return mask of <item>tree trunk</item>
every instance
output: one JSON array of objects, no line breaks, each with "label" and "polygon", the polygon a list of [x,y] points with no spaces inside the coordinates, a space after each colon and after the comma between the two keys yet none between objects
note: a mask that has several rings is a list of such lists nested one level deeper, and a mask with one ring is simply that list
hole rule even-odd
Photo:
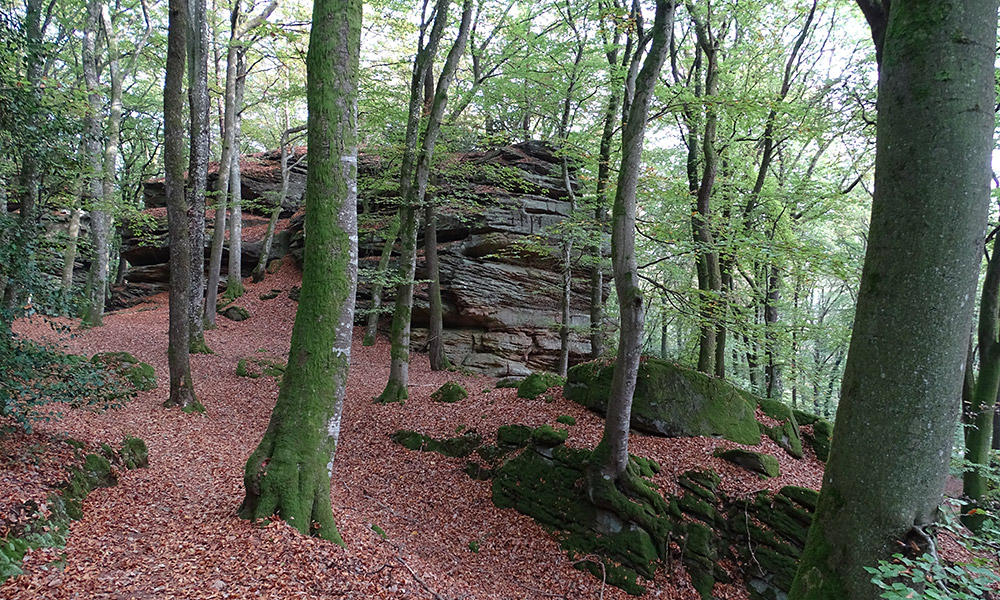
[{"label": "tree trunk", "polygon": [[428,355],[431,370],[436,371],[446,370],[452,366],[444,351],[443,332],[443,310],[441,292],[439,263],[437,248],[437,240],[435,198],[432,194],[425,204],[424,230],[425,248],[425,268],[429,282],[428,287],[429,313],[428,342]]},{"label": "tree trunk", "polygon": [[100,23],[101,6],[97,0],[91,0],[87,6],[87,15],[81,52],[81,58],[88,99],[88,108],[84,121],[84,144],[87,168],[83,190],[83,207],[91,212],[90,230],[94,253],[86,289],[86,302],[83,315],[83,324],[87,326],[102,326],[108,271],[110,218],[110,198],[104,198],[101,175],[103,169],[101,148],[103,99],[100,93],[97,67],[96,40]]},{"label": "tree trunk", "polygon": [[168,407],[178,406],[185,411],[204,411],[195,394],[189,361],[190,343],[189,318],[191,275],[191,243],[184,173],[184,90],[183,86],[188,28],[188,8],[186,0],[169,0],[168,41],[163,105],[164,117],[164,153],[165,181],[170,255],[169,259],[170,271],[168,342],[169,396],[164,405]]},{"label": "tree trunk", "polygon": [[230,177],[229,238],[229,255],[227,275],[226,297],[233,300],[243,295],[245,290],[242,281],[242,190],[240,164],[240,151],[241,121],[240,108],[243,104],[246,76],[245,54],[240,51],[237,66],[234,130],[232,164],[230,168]]},{"label": "tree trunk", "polygon": [[903,539],[925,539],[921,528],[934,522],[943,492],[956,423],[983,233],[989,199],[990,161],[994,123],[994,66],[997,14],[997,1],[965,0],[944,3],[925,0],[894,0],[888,11],[879,81],[875,184],[870,231],[850,349],[843,379],[836,432],[814,519],[790,595],[793,600],[841,598],[873,600],[881,595],[864,568],[890,559]]},{"label": "tree trunk", "polygon": [[[264,279],[272,248],[277,224],[288,192],[291,167],[288,163],[289,137],[292,133],[296,133],[306,130],[305,125],[293,128],[288,127],[288,114],[286,109],[285,116],[285,124],[286,128],[281,137],[280,161],[282,178],[280,191],[276,201],[276,205],[272,212],[262,245],[261,255],[259,260],[252,272],[252,280],[256,283]],[[293,165],[297,165],[303,158],[299,158]]]},{"label": "tree trunk", "polygon": [[[622,159],[612,213],[612,268],[621,311],[618,349],[606,418],[606,426],[597,452],[608,454],[600,469],[601,475],[606,479],[616,480],[624,474],[628,463],[628,440],[632,402],[641,352],[641,345],[644,316],[644,303],[639,283],[635,253],[636,193],[648,111],[660,70],[668,53],[673,24],[674,2],[670,0],[657,0],[651,46],[635,82],[635,90],[622,135]],[[638,62],[642,49],[640,45],[633,60]]]},{"label": "tree trunk", "polygon": [[226,59],[227,63],[221,124],[222,132],[222,149],[214,192],[215,216],[213,226],[213,233],[207,279],[204,321],[206,328],[214,328],[216,324],[216,311],[227,222],[228,192],[230,181],[230,172],[234,150],[236,107],[236,84],[238,53],[239,52],[236,35],[240,12],[240,1],[235,0],[231,12],[230,20],[231,26],[229,45]]},{"label": "tree trunk", "polygon": [[307,87],[310,166],[307,177],[306,239],[301,294],[292,335],[289,364],[266,433],[246,465],[244,477],[246,495],[239,511],[241,518],[260,519],[278,515],[299,531],[342,544],[331,509],[330,485],[349,367],[357,270],[357,134],[356,111],[362,4],[360,0],[315,0],[307,63]]},{"label": "tree trunk", "polygon": [[191,267],[189,271],[190,282],[189,297],[189,332],[191,353],[210,353],[204,338],[205,251],[205,221],[207,174],[210,153],[209,116],[210,106],[207,82],[208,34],[206,14],[206,0],[188,0],[189,21],[188,26],[188,92],[190,107],[190,143],[187,188]]},{"label": "tree trunk", "polygon": [[777,304],[781,297],[780,289],[781,281],[780,275],[777,267],[772,264],[766,267],[769,272],[767,279],[767,289],[764,302],[765,348],[765,378],[766,398],[781,398],[783,393],[783,384],[780,351],[780,340],[777,330],[779,316]]},{"label": "tree trunk", "polygon": [[[699,309],[700,329],[698,371],[711,374],[715,372],[716,351],[718,342],[717,333],[716,313],[722,290],[720,262],[711,227],[711,216],[710,203],[718,170],[718,153],[715,145],[718,122],[717,112],[712,104],[714,96],[718,95],[718,46],[706,22],[701,19],[692,4],[688,2],[686,7],[694,20],[699,49],[705,60],[704,97],[708,99],[701,147],[703,166],[695,193],[695,203],[692,215],[692,227],[696,251],[696,267],[699,290]],[[689,173],[692,168],[690,154],[697,151],[693,145],[689,150]],[[696,120],[689,119],[689,129]]]},{"label": "tree trunk", "polygon": [[399,235],[401,216],[397,213],[392,219],[386,231],[386,236],[372,285],[372,298],[367,320],[367,324],[362,345],[371,346],[375,344],[381,312],[381,305],[384,282],[388,269],[393,247]]},{"label": "tree trunk", "polygon": [[[473,6],[471,0],[464,0],[462,18],[458,35],[449,53],[437,82],[433,103],[422,138],[421,149],[413,174],[412,183],[407,187],[400,213],[401,223],[401,250],[399,276],[402,282],[397,286],[395,309],[392,328],[392,341],[390,375],[385,389],[379,397],[378,402],[397,402],[407,398],[410,328],[413,282],[415,272],[417,211],[426,194],[432,158],[447,101],[448,89],[456,71],[467,40]],[[423,80],[427,71],[421,71],[418,79],[415,66],[415,72],[411,93],[411,110],[414,96],[421,97]],[[428,60],[428,67],[433,58],[432,53]]]},{"label": "tree trunk", "polygon": [[1000,247],[1000,236],[994,236],[993,251],[988,260],[980,298],[977,337],[979,349],[979,372],[974,384],[968,405],[963,407],[965,442],[965,458],[968,464],[963,477],[964,494],[969,500],[963,507],[963,522],[974,531],[979,531],[985,519],[985,514],[970,512],[977,508],[984,508],[988,486],[987,471],[990,465],[990,461],[996,400],[1000,386],[1000,340],[998,336],[998,323],[1000,319],[1000,256],[996,255]]},{"label": "tree trunk", "polygon": [[68,307],[72,294],[73,273],[76,257],[82,210],[75,207],[70,210],[70,219],[67,225],[67,241],[63,258],[64,258],[61,282],[63,301],[64,305]]}]

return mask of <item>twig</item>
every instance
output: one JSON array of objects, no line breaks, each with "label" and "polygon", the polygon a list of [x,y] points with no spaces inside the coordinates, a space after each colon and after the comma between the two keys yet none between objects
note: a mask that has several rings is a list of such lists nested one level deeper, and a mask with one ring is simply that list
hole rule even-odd
[{"label": "twig", "polygon": [[568,595],[563,594],[548,592],[529,586],[520,582],[515,579],[511,580],[517,585],[536,594],[544,596],[555,597],[566,599]]},{"label": "twig", "polygon": [[446,599],[431,589],[427,583],[423,581],[411,567],[397,555],[395,558],[411,575],[421,586],[437,600],[446,600]]},{"label": "twig", "polygon": [[603,600],[606,586],[606,568],[602,558],[594,554],[590,554],[574,562],[573,565],[586,561],[595,562],[601,566],[602,574],[602,585],[599,596],[599,600]]}]

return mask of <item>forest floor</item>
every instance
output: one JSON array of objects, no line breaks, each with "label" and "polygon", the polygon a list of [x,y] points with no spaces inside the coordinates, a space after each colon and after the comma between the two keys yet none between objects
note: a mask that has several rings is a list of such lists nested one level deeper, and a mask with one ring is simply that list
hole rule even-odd
[{"label": "forest floor", "polygon": [[[197,395],[208,411],[203,417],[161,407],[167,395],[167,303],[165,294],[107,316],[103,327],[80,331],[75,321],[56,320],[71,327],[73,335],[57,332],[44,319],[20,320],[14,329],[23,336],[57,342],[71,352],[128,351],[156,368],[159,388],[141,393],[123,408],[106,412],[68,409],[60,420],[38,424],[35,433],[0,439],[0,522],[6,510],[30,500],[40,502],[65,473],[66,445],[51,442],[66,437],[118,446],[126,435],[145,439],[150,452],[150,467],[120,473],[117,487],[94,490],[84,503],[84,519],[73,522],[66,547],[31,551],[24,560],[24,574],[0,586],[3,599],[337,598],[490,599],[624,599],[628,595],[575,568],[552,536],[528,517],[492,505],[490,483],[473,480],[461,471],[466,460],[407,450],[388,439],[393,431],[410,428],[435,437],[451,437],[464,428],[477,430],[488,441],[502,424],[555,425],[558,415],[573,415],[568,444],[592,448],[600,438],[604,420],[557,394],[552,402],[518,399],[514,389],[496,389],[494,378],[430,371],[425,354],[412,355],[410,398],[404,405],[374,405],[388,375],[389,349],[387,339],[363,348],[356,330],[349,384],[332,481],[333,510],[347,548],[302,536],[280,521],[260,526],[234,516],[243,496],[243,465],[263,434],[279,389],[273,377],[247,378],[235,375],[237,361],[245,356],[285,360],[296,306],[287,293],[301,275],[287,260],[283,269],[259,284],[250,284],[237,304],[250,311],[251,319],[235,323],[220,316],[218,328],[205,333],[214,354],[191,356]],[[715,447],[739,447],[728,441],[706,438],[666,439],[634,434],[631,452],[657,460],[664,468],[654,480],[667,493],[679,493],[675,476],[694,467],[711,467],[722,475],[722,489],[733,497],[792,484],[819,489],[822,467],[813,454],[795,461],[765,437],[758,449],[780,457],[782,477],[767,481],[711,455]],[[672,572],[661,571],[649,587],[649,598],[693,599],[698,597],[676,560]],[[459,381],[471,394],[454,405],[431,402],[429,395],[448,380]],[[739,584],[717,585],[714,594],[723,599],[741,599],[747,596]],[[259,298],[274,289],[281,292],[271,300]]]}]

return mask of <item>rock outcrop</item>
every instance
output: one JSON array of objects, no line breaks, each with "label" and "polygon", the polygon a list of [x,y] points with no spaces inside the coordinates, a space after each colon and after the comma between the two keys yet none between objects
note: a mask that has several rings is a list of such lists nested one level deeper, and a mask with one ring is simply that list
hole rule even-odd
[{"label": "rock outcrop", "polygon": [[[527,375],[535,370],[554,370],[558,356],[562,277],[559,264],[559,227],[570,216],[570,203],[560,175],[560,162],[549,143],[530,141],[523,144],[450,156],[441,168],[435,188],[437,193],[440,276],[444,309],[444,347],[453,365],[495,375]],[[394,209],[395,167],[377,155],[365,155],[359,159],[359,209],[362,226],[360,247],[361,277],[358,294],[359,324],[370,302],[370,282],[383,247],[384,224]],[[126,279],[164,290],[168,279],[166,232],[162,181],[150,181],[145,188],[148,218],[144,222],[130,224],[123,254],[131,266]],[[242,157],[243,195],[247,209],[242,260],[245,274],[260,260],[263,217],[273,206],[274,193],[280,186],[279,157],[277,151]],[[270,259],[288,253],[300,260],[303,241],[301,201],[305,185],[305,162],[292,171],[290,193],[283,206],[280,234]],[[573,283],[571,324],[579,332],[589,327],[590,275],[580,267]],[[419,350],[426,344],[427,307],[422,252],[418,261],[413,324],[413,346]],[[571,362],[578,362],[590,352],[586,333],[572,333],[570,342]],[[382,306],[392,308],[391,289]],[[606,284],[602,294],[606,297],[611,287]],[[383,315],[386,329],[390,315]]]}]

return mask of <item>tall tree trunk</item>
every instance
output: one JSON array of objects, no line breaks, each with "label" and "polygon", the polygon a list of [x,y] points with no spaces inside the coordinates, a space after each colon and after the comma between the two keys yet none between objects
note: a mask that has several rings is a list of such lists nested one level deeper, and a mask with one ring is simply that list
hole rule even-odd
[{"label": "tall tree trunk", "polygon": [[226,297],[232,299],[242,296],[244,292],[242,277],[242,193],[240,162],[241,117],[240,108],[243,104],[246,76],[245,54],[241,52],[238,59],[237,68],[234,131],[232,162],[230,169],[230,193],[229,232],[230,236],[229,245],[229,257],[227,274]]},{"label": "tall tree trunk", "polygon": [[[607,453],[599,472],[605,479],[616,480],[625,474],[628,461],[628,440],[632,402],[641,354],[641,345],[644,316],[644,303],[639,282],[635,252],[636,194],[648,111],[658,76],[669,50],[673,24],[674,2],[670,0],[657,0],[655,20],[652,29],[652,44],[635,81],[635,90],[622,134],[622,158],[612,215],[612,266],[621,312],[618,349],[612,382],[604,432],[597,453]],[[643,48],[640,44],[633,61],[638,62]]]},{"label": "tall tree trunk", "polygon": [[108,271],[110,218],[110,198],[104,198],[101,175],[103,170],[101,148],[103,99],[100,93],[97,66],[96,40],[101,16],[101,3],[97,0],[89,0],[87,7],[87,15],[81,52],[81,59],[88,100],[88,108],[84,121],[84,144],[87,168],[87,172],[83,186],[83,204],[91,216],[90,229],[94,250],[94,255],[87,283],[86,302],[83,315],[83,323],[88,326],[102,326]]},{"label": "tall tree trunk", "polygon": [[330,482],[338,438],[350,359],[357,270],[357,134],[356,111],[362,4],[360,0],[315,0],[307,63],[307,88],[310,168],[307,177],[306,240],[301,294],[292,335],[289,364],[266,433],[246,465],[244,477],[246,495],[238,512],[246,519],[267,518],[275,513],[299,531],[342,544],[331,509]]},{"label": "tall tree trunk", "polygon": [[764,302],[765,349],[765,378],[766,398],[781,398],[783,393],[783,384],[780,351],[780,339],[777,331],[779,316],[777,304],[781,297],[780,287],[782,283],[777,265],[771,264],[765,267],[768,272],[766,279],[767,289]]},{"label": "tall tree trunk", "polygon": [[443,311],[441,291],[439,262],[437,248],[437,234],[435,202],[435,195],[431,194],[425,205],[424,228],[425,252],[425,267],[429,281],[428,288],[429,312],[428,341],[428,355],[431,370],[436,371],[446,370],[452,366],[444,351],[443,328]]},{"label": "tall tree trunk", "polygon": [[[719,255],[712,230],[711,209],[711,199],[718,170],[718,153],[715,145],[718,125],[718,113],[711,103],[718,92],[718,44],[706,22],[691,2],[686,2],[687,8],[694,21],[699,48],[704,60],[704,97],[708,98],[703,135],[701,141],[702,169],[695,192],[695,202],[692,214],[692,227],[696,251],[696,267],[699,290],[699,309],[700,329],[698,371],[711,374],[715,372],[716,351],[718,342],[716,318],[717,306],[721,299],[722,285]],[[692,167],[690,154],[695,146],[689,148],[689,180]],[[689,118],[689,129],[697,120]],[[692,141],[698,139],[693,135]]]},{"label": "tall tree trunk", "polygon": [[935,521],[949,464],[959,402],[989,198],[990,162],[994,124],[994,67],[998,2],[981,0],[895,0],[890,4],[861,0],[874,31],[885,31],[878,88],[878,124],[874,193],[868,245],[837,417],[837,428],[813,522],[790,595],[791,600],[830,599],[873,600],[881,595],[864,568],[890,559],[903,539],[929,540],[922,528]]},{"label": "tall tree trunk", "polygon": [[[422,137],[420,154],[413,171],[412,183],[407,187],[400,214],[401,222],[401,250],[399,276],[402,281],[397,287],[395,309],[393,318],[390,375],[385,389],[379,397],[378,402],[397,402],[407,398],[410,332],[416,252],[416,230],[417,210],[422,203],[426,194],[432,158],[443,115],[447,104],[447,93],[467,41],[473,5],[471,0],[464,0],[462,18],[458,34],[447,57],[438,80],[433,102]],[[422,96],[421,87],[427,71],[422,71],[417,79],[416,66],[411,95],[411,110],[414,96]],[[429,60],[434,60],[431,53]]]},{"label": "tall tree trunk", "polygon": [[184,76],[188,28],[188,8],[186,0],[169,0],[168,41],[163,103],[164,119],[164,160],[167,216],[168,220],[170,280],[169,299],[168,357],[170,391],[165,407],[177,406],[186,411],[204,410],[196,398],[190,367],[190,335],[189,328],[191,249],[188,214],[188,204],[185,192],[184,163]]},{"label": "tall tree trunk", "polygon": [[974,384],[968,406],[963,410],[965,439],[965,459],[969,465],[963,476],[964,494],[969,500],[963,507],[963,522],[976,532],[980,529],[985,519],[985,514],[970,512],[977,508],[984,508],[988,486],[987,471],[990,465],[990,461],[996,400],[1000,386],[1000,342],[998,338],[1000,321],[1000,256],[996,255],[1000,247],[999,236],[994,236],[992,253],[988,258],[980,299],[977,338],[979,349],[979,371]]},{"label": "tall tree trunk", "polygon": [[228,192],[230,181],[230,172],[234,150],[236,107],[236,85],[238,54],[237,32],[240,15],[240,0],[234,0],[230,17],[231,29],[226,61],[226,73],[221,121],[222,137],[222,147],[214,194],[215,213],[207,279],[204,319],[205,327],[213,329],[216,325],[216,311],[227,224]]},{"label": "tall tree trunk", "polygon": [[191,267],[189,271],[190,282],[189,295],[189,335],[191,352],[201,353],[210,352],[205,342],[203,314],[204,310],[205,278],[205,220],[207,173],[210,156],[209,114],[210,108],[207,81],[208,34],[206,12],[206,0],[188,0],[189,15],[187,44],[190,143],[187,188]]},{"label": "tall tree trunk", "polygon": [[68,309],[72,293],[73,276],[77,250],[82,209],[75,207],[70,210],[70,218],[67,224],[67,240],[63,256],[63,266],[61,280],[61,289],[63,300],[63,305]]},{"label": "tall tree trunk", "polygon": [[371,346],[375,344],[381,312],[381,306],[384,283],[392,253],[393,248],[399,235],[400,227],[400,214],[395,214],[385,232],[385,240],[372,285],[372,298],[367,320],[367,324],[362,345]]}]

